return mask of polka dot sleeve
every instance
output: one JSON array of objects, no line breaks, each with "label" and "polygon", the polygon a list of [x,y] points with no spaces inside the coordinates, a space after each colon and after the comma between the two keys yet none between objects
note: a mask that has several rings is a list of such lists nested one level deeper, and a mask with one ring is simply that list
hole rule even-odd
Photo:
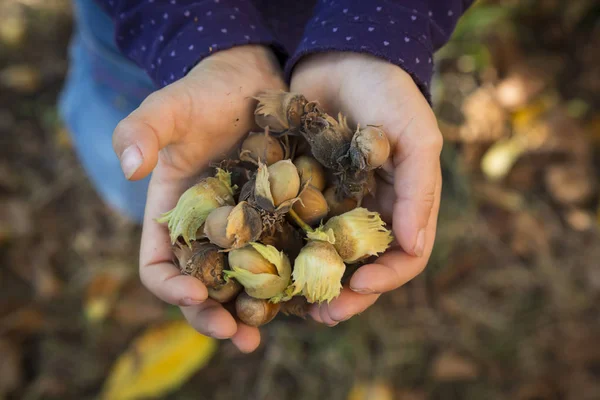
[{"label": "polka dot sleeve", "polygon": [[426,97],[430,101],[429,85],[433,74],[433,53],[448,40],[459,18],[472,1],[456,0],[405,0],[399,1],[383,0],[373,1],[351,0],[318,0],[313,18],[307,23],[303,38],[286,65],[286,76],[290,76],[294,67],[303,57],[317,52],[338,51],[363,52],[379,57],[399,66],[410,74]]},{"label": "polka dot sleeve", "polygon": [[271,46],[281,58],[285,57],[285,51],[266,26],[261,15],[250,1],[218,0],[97,0],[112,17],[115,22],[115,41],[121,52],[147,72],[158,87],[163,87],[183,77],[195,65],[204,58],[218,51],[246,44],[260,44]]}]

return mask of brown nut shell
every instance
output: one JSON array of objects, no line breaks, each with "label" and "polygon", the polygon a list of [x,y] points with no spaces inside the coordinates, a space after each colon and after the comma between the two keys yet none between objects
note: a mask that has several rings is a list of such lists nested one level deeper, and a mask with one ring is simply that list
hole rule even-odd
[{"label": "brown nut shell", "polygon": [[238,295],[235,305],[237,317],[244,323],[250,326],[257,327],[264,325],[273,320],[281,308],[281,304],[275,304],[263,299],[257,299],[250,296],[244,292],[243,292]]},{"label": "brown nut shell", "polygon": [[370,170],[378,168],[383,165],[390,155],[390,143],[384,131],[377,127],[373,126],[368,126],[355,133],[351,143],[350,154],[354,166],[361,169],[368,169]]},{"label": "brown nut shell", "polygon": [[297,167],[299,175],[301,179],[301,185],[303,188],[307,181],[308,183],[320,191],[324,191],[326,184],[326,175],[323,166],[313,157],[304,155],[297,157],[294,161],[294,165]]},{"label": "brown nut shell", "polygon": [[311,186],[307,186],[299,196],[300,200],[293,205],[293,209],[304,222],[312,226],[317,225],[321,220],[327,216],[329,209],[325,198],[319,190]]},{"label": "brown nut shell", "polygon": [[324,197],[328,205],[329,209],[328,218],[340,215],[346,212],[350,211],[358,206],[357,200],[353,198],[346,198],[338,199],[335,187],[331,187],[326,189],[324,193]]},{"label": "brown nut shell", "polygon": [[223,272],[226,266],[225,254],[221,253],[218,247],[210,243],[193,241],[191,248],[178,244],[174,246],[173,250],[182,273],[186,275],[192,276],[200,280],[209,288],[215,288],[224,284],[225,280]]},{"label": "brown nut shell", "polygon": [[210,241],[212,243],[222,248],[230,248],[233,243],[233,238],[228,238],[226,233],[229,215],[234,208],[233,206],[223,206],[211,211],[206,220],[204,227],[204,232]]},{"label": "brown nut shell", "polygon": [[241,284],[234,279],[229,279],[225,284],[217,288],[207,288],[209,298],[210,298],[220,303],[226,303],[232,300],[241,292],[243,288]]},{"label": "brown nut shell", "polygon": [[248,137],[243,142],[241,146],[240,159],[244,161],[250,161],[257,164],[259,161],[267,165],[273,164],[280,160],[284,159],[285,153],[284,149],[280,141],[276,138],[266,133],[250,133]]},{"label": "brown nut shell", "polygon": [[307,100],[301,94],[285,92],[280,90],[270,90],[259,94],[256,98],[259,102],[255,111],[255,120],[258,125],[263,128],[269,128],[272,132],[281,133],[289,130],[294,131],[300,127],[302,121],[302,117]]}]

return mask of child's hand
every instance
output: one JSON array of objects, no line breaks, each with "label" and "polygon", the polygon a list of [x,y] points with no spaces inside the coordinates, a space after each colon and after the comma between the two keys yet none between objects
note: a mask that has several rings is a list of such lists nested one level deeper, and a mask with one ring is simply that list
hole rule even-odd
[{"label": "child's hand", "polygon": [[219,52],[203,60],[184,78],[152,94],[131,114],[118,125],[113,136],[114,149],[120,160],[125,175],[132,180],[142,179],[152,171],[145,212],[140,255],[140,277],[145,286],[162,300],[180,306],[185,318],[201,333],[218,338],[230,338],[241,351],[253,351],[261,341],[258,330],[239,323],[218,303],[207,298],[207,289],[198,279],[182,275],[178,268],[173,265],[170,241],[166,226],[157,223],[154,219],[174,207],[180,195],[195,182],[194,178],[212,161],[219,161],[254,126],[253,109],[255,102],[252,97],[267,89],[286,89],[279,68],[271,51],[261,46],[242,46]]},{"label": "child's hand", "polygon": [[375,302],[381,293],[398,288],[419,274],[425,267],[431,253],[435,236],[441,189],[440,154],[442,146],[442,137],[437,125],[436,119],[428,103],[410,76],[397,66],[367,55],[350,53],[330,53],[310,56],[296,67],[292,76],[291,91],[303,93],[308,99],[317,99],[332,116],[342,111],[353,122],[361,125],[380,124],[389,137],[392,146],[391,159],[380,171],[375,201],[366,205],[380,212],[384,220],[392,222],[394,234],[397,240],[396,246],[378,259],[376,263],[361,267],[352,277],[349,286],[344,288],[340,297],[311,311],[313,318],[326,324],[333,325],[363,311]]}]

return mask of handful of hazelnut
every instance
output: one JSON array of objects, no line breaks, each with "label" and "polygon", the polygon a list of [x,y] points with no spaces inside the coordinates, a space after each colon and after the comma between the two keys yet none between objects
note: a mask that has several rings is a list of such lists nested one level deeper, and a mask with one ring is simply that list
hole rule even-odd
[{"label": "handful of hazelnut", "polygon": [[259,94],[254,120],[264,131],[249,133],[242,143],[236,159],[223,160],[215,169],[214,176],[203,179],[183,193],[175,207],[157,220],[161,223],[167,223],[176,261],[183,273],[201,280],[208,287],[209,297],[221,303],[230,304],[241,321],[254,327],[269,323],[279,312],[304,317],[311,303],[329,302],[339,295],[347,266],[356,266],[385,251],[392,241],[392,235],[378,214],[361,207],[363,198],[375,191],[374,171],[389,158],[390,145],[384,132],[376,126],[351,129],[342,114],[335,119],[323,111],[317,102],[310,102],[300,94],[276,91]]}]

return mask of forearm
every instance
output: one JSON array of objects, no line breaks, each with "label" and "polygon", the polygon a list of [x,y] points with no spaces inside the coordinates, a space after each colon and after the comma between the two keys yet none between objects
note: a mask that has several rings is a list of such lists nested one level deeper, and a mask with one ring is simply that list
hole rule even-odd
[{"label": "forearm", "polygon": [[285,75],[289,76],[299,59],[314,53],[333,51],[345,51],[367,53],[384,59],[400,67],[410,74],[426,97],[429,99],[429,86],[433,72],[433,53],[448,41],[460,17],[473,1],[469,0],[403,0],[379,2],[366,2],[358,0],[346,0],[338,1],[333,4],[320,0],[315,10],[314,16],[307,25],[304,36],[298,48],[287,63]]}]

